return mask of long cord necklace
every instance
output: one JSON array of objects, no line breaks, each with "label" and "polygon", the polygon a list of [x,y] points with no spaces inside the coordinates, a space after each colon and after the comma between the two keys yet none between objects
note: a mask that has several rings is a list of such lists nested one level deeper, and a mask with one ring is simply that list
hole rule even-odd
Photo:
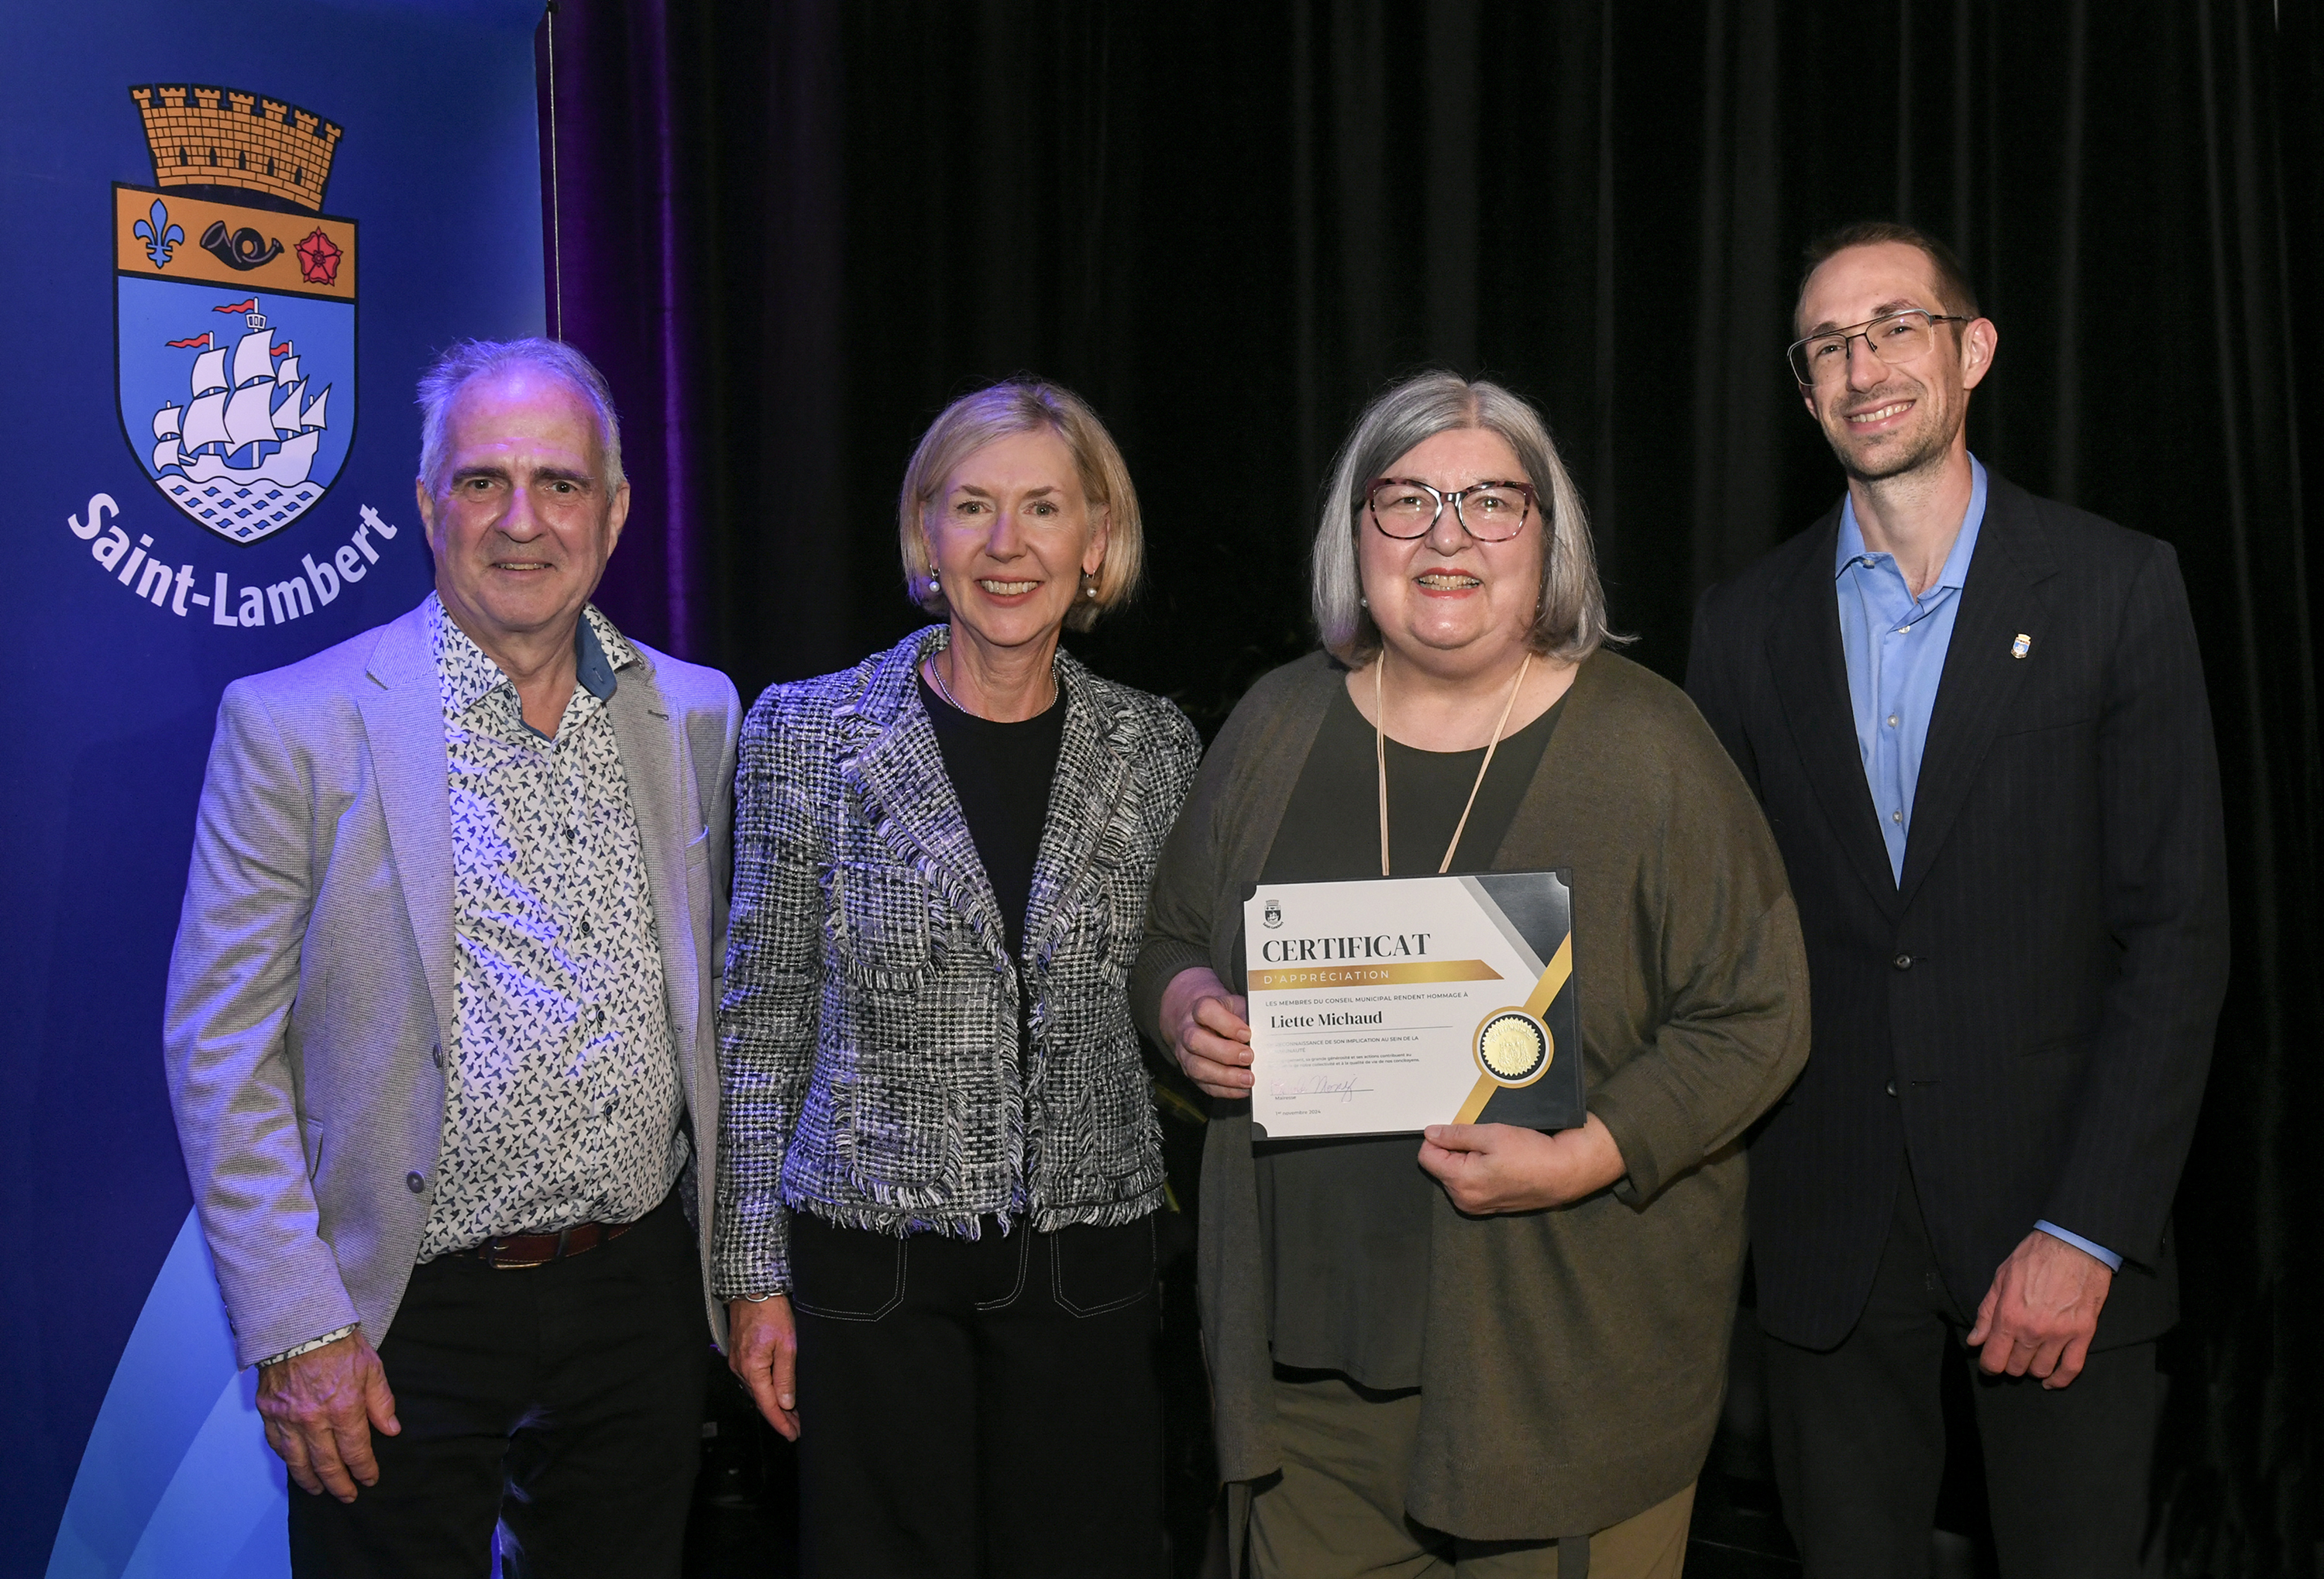
[{"label": "long cord necklace", "polygon": [[[1375,661],[1375,724],[1381,876],[1390,876],[1389,827],[1385,742],[1385,703],[1384,677],[1386,652],[1384,648]],[[1471,813],[1530,665],[1532,653],[1528,649],[1512,683],[1468,798],[1438,870],[1440,875],[1448,872]]]}]

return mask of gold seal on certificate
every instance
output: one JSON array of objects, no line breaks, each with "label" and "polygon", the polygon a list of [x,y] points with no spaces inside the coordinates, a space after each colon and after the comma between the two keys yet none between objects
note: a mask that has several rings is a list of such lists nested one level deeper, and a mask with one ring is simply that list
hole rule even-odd
[{"label": "gold seal on certificate", "polygon": [[1486,1073],[1499,1084],[1512,1087],[1528,1084],[1545,1071],[1551,1050],[1551,1038],[1545,1026],[1520,1009],[1498,1011],[1480,1027],[1478,1038],[1478,1057]]},{"label": "gold seal on certificate", "polygon": [[1503,1122],[1551,1131],[1577,1125],[1586,1117],[1572,968],[1570,888],[1556,871],[1259,885],[1246,902],[1246,968],[1255,1076],[1252,1118],[1262,1139],[1408,1132],[1439,1122]]}]

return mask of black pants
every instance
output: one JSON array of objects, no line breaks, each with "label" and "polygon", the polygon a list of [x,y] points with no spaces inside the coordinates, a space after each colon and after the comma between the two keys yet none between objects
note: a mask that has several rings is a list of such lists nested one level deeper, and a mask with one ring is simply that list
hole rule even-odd
[{"label": "black pants", "polygon": [[792,1216],[793,1297],[798,1329],[799,1462],[803,1572],[812,1579],[1156,1578],[1162,1571],[1160,1408],[1154,1352],[1157,1316],[1152,1219],[1116,1228],[1069,1227],[1052,1233],[1000,1230],[989,1218],[974,1242],[927,1233],[901,1238],[835,1227],[803,1212]]},{"label": "black pants", "polygon": [[674,1194],[621,1237],[568,1260],[535,1268],[496,1270],[466,1257],[443,1257],[418,1267],[379,1352],[402,1431],[394,1436],[373,1434],[381,1477],[350,1504],[290,1489],[290,1531],[293,1572],[302,1579],[481,1579],[491,1573],[493,1529],[503,1521],[516,1555],[510,1567],[531,1579],[573,1575],[677,1576],[698,1459],[708,1332],[703,1308],[695,1239]]},{"label": "black pants", "polygon": [[2005,1579],[2118,1579],[2136,1573],[2147,1509],[2147,1480],[2162,1394],[2153,1342],[2089,1353],[2083,1371],[2065,1389],[2046,1391],[2036,1378],[1987,1377],[1962,1340],[1970,1324],[1939,1277],[1909,1174],[1900,1182],[1895,1214],[1866,1310],[1849,1336],[1832,1351],[1813,1352],[1770,1339],[1766,1349],[1774,1454],[1784,1510],[1811,1579],[1924,1579],[1931,1570],[1932,1528],[1946,1453],[1940,1368],[1949,1362],[1969,1368],[1997,1553]]}]

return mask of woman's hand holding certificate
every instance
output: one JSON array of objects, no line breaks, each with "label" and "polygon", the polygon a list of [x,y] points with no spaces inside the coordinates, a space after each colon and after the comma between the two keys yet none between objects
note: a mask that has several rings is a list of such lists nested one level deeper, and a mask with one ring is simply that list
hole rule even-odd
[{"label": "woman's hand holding certificate", "polygon": [[1529,1211],[1563,1205],[1611,1186],[1627,1171],[1618,1147],[1605,1124],[1592,1113],[1582,1127],[1551,1133],[1505,1124],[1434,1124],[1425,1131],[1418,1159],[1422,1168],[1439,1181],[1454,1206],[1465,1214],[1477,1215]]},{"label": "woman's hand holding certificate", "polygon": [[1252,1085],[1250,1036],[1246,998],[1228,992],[1213,970],[1195,966],[1177,974],[1165,989],[1158,1018],[1171,1038],[1172,1050],[1186,1075],[1206,1095],[1231,1100],[1249,1096]]},{"label": "woman's hand holding certificate", "polygon": [[[1438,1180],[1457,1209],[1472,1216],[1561,1206],[1613,1184],[1626,1172],[1618,1149],[1604,1123],[1591,1114],[1583,1126],[1552,1134],[1507,1124],[1439,1124],[1426,1128],[1417,1153],[1421,1167]],[[1246,998],[1229,992],[1212,970],[1195,966],[1173,978],[1164,993],[1161,1020],[1171,1035],[1173,1053],[1189,1078],[1209,1095],[1231,1100],[1250,1095],[1253,1081]]]}]

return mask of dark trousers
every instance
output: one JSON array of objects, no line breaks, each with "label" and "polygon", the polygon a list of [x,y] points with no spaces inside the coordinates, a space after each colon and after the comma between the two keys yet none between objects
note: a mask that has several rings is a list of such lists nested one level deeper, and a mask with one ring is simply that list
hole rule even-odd
[{"label": "dark trousers", "polygon": [[1909,1175],[1900,1182],[1894,1220],[1866,1310],[1849,1336],[1831,1352],[1813,1352],[1771,1339],[1765,1348],[1774,1454],[1784,1514],[1810,1579],[1925,1579],[1931,1571],[1932,1528],[1946,1456],[1940,1369],[1948,1362],[1969,1367],[1999,1565],[2005,1579],[2119,1579],[2137,1573],[2147,1510],[2147,1480],[2162,1394],[2153,1342],[2089,1353],[2084,1371],[2065,1389],[2046,1391],[2035,1378],[1987,1377],[1962,1340],[1972,1322],[1942,1287]]},{"label": "dark trousers", "polygon": [[695,1238],[674,1194],[622,1236],[568,1260],[532,1268],[497,1270],[467,1257],[447,1256],[418,1266],[380,1350],[401,1434],[373,1434],[380,1480],[349,1504],[290,1490],[290,1531],[293,1572],[302,1579],[482,1579],[491,1573],[493,1527],[504,1522],[512,1573],[549,1579],[569,1575],[677,1576],[698,1459],[708,1332],[702,1302]]},{"label": "dark trousers", "polygon": [[1153,1220],[1111,1228],[1076,1226],[1040,1234],[1019,1225],[1004,1236],[990,1218],[974,1242],[927,1233],[904,1238],[835,1227],[804,1212],[792,1216],[793,1302],[798,1322],[802,1571],[812,1579],[1156,1578],[1163,1570],[1160,1409],[1154,1350],[1157,1322]]}]

